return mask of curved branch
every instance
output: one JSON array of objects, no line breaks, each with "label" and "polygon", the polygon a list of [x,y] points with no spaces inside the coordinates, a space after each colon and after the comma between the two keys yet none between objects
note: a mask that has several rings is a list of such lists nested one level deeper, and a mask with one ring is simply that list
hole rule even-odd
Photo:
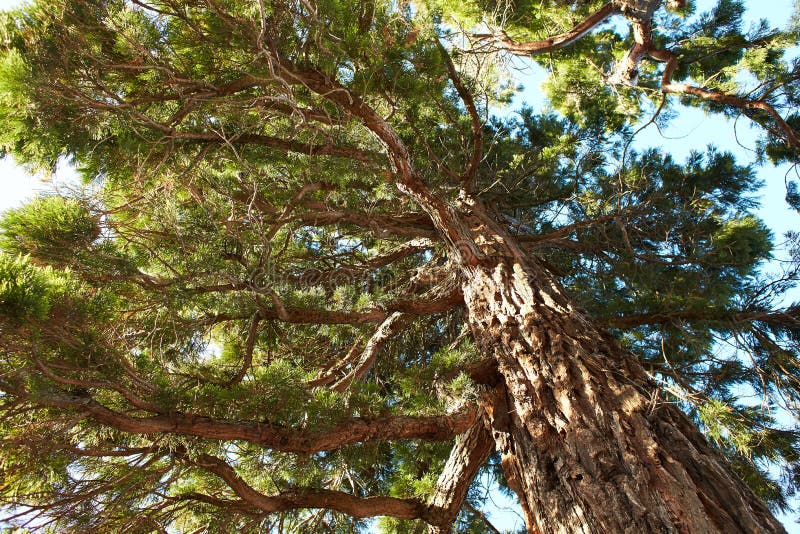
[{"label": "curved branch", "polygon": [[359,518],[382,516],[388,516],[404,519],[428,518],[428,512],[423,503],[413,499],[403,499],[383,496],[360,498],[341,491],[312,489],[283,491],[276,495],[270,496],[258,492],[244,481],[228,463],[216,457],[207,454],[203,454],[191,463],[223,479],[239,497],[254,507],[268,513],[278,512],[304,508],[323,508],[337,511]]},{"label": "curved branch", "polygon": [[615,2],[608,2],[584,20],[566,32],[538,41],[523,43],[519,43],[510,38],[504,30],[490,34],[473,34],[476,39],[487,41],[498,49],[519,55],[536,55],[554,51],[568,46],[576,41],[613,15],[621,11]]},{"label": "curved branch", "polygon": [[144,400],[139,396],[118,384],[101,381],[85,380],[73,379],[60,376],[51,370],[44,362],[34,357],[34,361],[43,375],[60,384],[69,385],[85,388],[93,388],[109,390],[117,392],[135,407],[143,411],[158,412],[158,407]]},{"label": "curved branch", "polygon": [[634,20],[631,23],[631,32],[634,39],[634,45],[621,60],[616,63],[611,74],[607,79],[607,83],[613,85],[621,84],[633,86],[637,85],[639,70],[639,64],[652,48],[651,34],[652,30],[652,26],[649,20],[642,21]]},{"label": "curved branch", "polygon": [[672,78],[678,63],[677,57],[669,51],[650,49],[649,55],[659,61],[667,63],[662,75],[661,90],[666,93],[689,95],[738,108],[744,110],[758,110],[763,111],[770,115],[777,125],[780,131],[775,133],[783,137],[787,144],[795,148],[800,148],[800,140],[792,128],[780,115],[773,106],[762,100],[750,100],[716,91],[709,90],[683,83],[673,83]]},{"label": "curved branch", "polygon": [[297,429],[267,422],[225,420],[177,412],[165,413],[152,417],[133,417],[110,409],[91,398],[63,393],[44,393],[34,395],[16,390],[15,393],[38,405],[56,408],[72,409],[97,422],[121,431],[136,434],[151,434],[162,433],[192,436],[216,440],[240,440],[268,447],[279,451],[306,454],[332,450],[356,443],[405,439],[419,439],[427,441],[445,441],[465,431],[477,418],[476,406],[465,405],[457,411],[447,415],[416,417],[400,415],[370,419],[357,417],[326,430]]},{"label": "curved branch", "polygon": [[[660,86],[662,93],[692,96],[745,110],[757,110],[767,113],[777,124],[778,132],[758,121],[762,126],[776,135],[783,138],[787,144],[795,148],[800,148],[800,139],[788,123],[784,120],[773,106],[763,100],[752,100],[683,83],[675,83],[671,80],[678,65],[678,58],[671,51],[655,48],[652,39],[652,15],[657,3],[651,0],[647,11],[635,17],[625,10],[624,13],[631,23],[632,34],[634,38],[634,45],[621,61],[617,63],[607,81],[611,85],[619,84],[636,85],[641,61],[647,55],[658,61],[666,63]],[[681,5],[681,1],[673,1],[669,5]]]}]

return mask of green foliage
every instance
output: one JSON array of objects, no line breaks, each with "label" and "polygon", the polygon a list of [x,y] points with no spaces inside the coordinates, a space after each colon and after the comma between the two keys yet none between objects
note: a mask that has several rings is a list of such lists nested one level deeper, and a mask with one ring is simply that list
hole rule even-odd
[{"label": "green foliage", "polygon": [[14,256],[0,252],[0,311],[4,317],[16,321],[21,321],[27,319],[44,319],[64,289],[63,279],[49,267],[40,268],[34,265],[27,256]]},{"label": "green foliage", "polygon": [[[471,194],[530,256],[547,268],[583,308],[630,349],[698,423],[752,489],[775,508],[785,508],[797,484],[798,430],[782,422],[777,403],[795,417],[800,400],[799,309],[779,302],[798,279],[799,252],[786,272],[772,277],[763,273],[775,237],[753,213],[760,185],[753,168],[738,164],[733,155],[711,147],[678,162],[665,151],[630,145],[633,128],[659,109],[658,126],[670,124],[670,103],[658,89],[665,65],[643,58],[637,86],[610,86],[607,75],[633,44],[622,18],[596,28],[571,45],[534,58],[548,69],[546,111],[524,107],[516,114],[496,107],[510,98],[504,64],[486,50],[459,50],[467,41],[454,31],[487,21],[518,41],[542,39],[567,30],[602,6],[602,1],[425,2],[323,0],[319,2],[53,0],[1,15],[0,26],[0,150],[32,168],[51,169],[61,157],[73,163],[92,188],[83,197],[45,196],[5,213],[0,221],[0,502],[39,507],[58,532],[240,531],[365,532],[377,525],[386,532],[423,532],[425,523],[383,518],[375,524],[330,511],[287,510],[266,517],[202,462],[207,454],[223,460],[255,491],[271,496],[324,488],[360,497],[386,495],[423,502],[430,497],[453,443],[423,439],[357,442],[304,455],[267,449],[257,441],[184,430],[220,421],[302,432],[309,440],[380,418],[438,416],[480,401],[493,379],[479,376],[482,340],[472,340],[457,290],[463,273],[429,216],[397,184],[399,167],[375,134],[386,121],[415,171],[445,208],[483,231],[465,199]],[[798,68],[782,57],[796,35],[759,26],[745,33],[741,2],[723,0],[708,14],[659,12],[653,40],[678,58],[674,80],[770,103],[798,131]],[[479,513],[481,483],[502,472],[493,456],[473,485],[457,520],[458,532],[489,533]],[[798,160],[770,115],[750,108],[746,116],[766,128],[761,151],[773,163]],[[732,116],[742,110],[719,101],[686,98],[687,103]],[[478,136],[483,139],[470,194],[462,185]],[[398,311],[403,325],[381,337],[381,325]],[[143,421],[162,425],[163,433],[129,431]],[[115,428],[97,413],[125,416],[128,424]],[[789,182],[786,201],[800,210],[796,184]],[[743,391],[763,397],[761,406],[750,406]]]},{"label": "green foliage", "polygon": [[728,221],[717,230],[712,237],[712,248],[710,254],[715,262],[737,266],[750,266],[753,262],[770,257],[769,253],[772,248],[769,229],[760,221],[754,217],[749,216],[741,219],[732,219]]},{"label": "green foliage", "polygon": [[40,264],[69,265],[76,255],[84,251],[99,236],[98,219],[80,200],[56,196],[36,198],[21,208],[8,210],[0,220],[0,248],[10,254],[26,254]]}]

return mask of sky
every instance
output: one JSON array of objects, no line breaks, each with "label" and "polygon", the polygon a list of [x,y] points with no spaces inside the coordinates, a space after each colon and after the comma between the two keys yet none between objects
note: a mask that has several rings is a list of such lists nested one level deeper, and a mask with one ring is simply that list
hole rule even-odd
[{"label": "sky", "polygon": [[[659,132],[653,125],[637,136],[637,147],[663,146],[679,161],[685,158],[691,150],[703,150],[708,144],[715,144],[719,149],[733,151],[740,163],[752,163],[756,160],[755,141],[759,133],[744,117],[735,123],[719,116],[708,116],[696,109],[682,109],[679,119],[673,121],[665,131]],[[757,167],[757,176],[766,183],[760,195],[762,207],[757,213],[773,231],[778,247],[774,253],[777,261],[787,257],[786,251],[781,249],[782,237],[787,230],[800,230],[800,214],[789,208],[785,201],[785,179],[800,178],[787,164],[777,168]],[[0,211],[17,206],[39,193],[76,184],[78,176],[66,165],[61,165],[53,176],[31,175],[8,158],[0,160]],[[792,0],[745,0],[750,12],[767,19],[773,26],[784,27],[792,15]],[[521,69],[520,80],[526,89],[516,97],[514,103],[518,105],[524,102],[535,106],[543,100],[539,87],[544,71],[533,69]],[[499,528],[512,528],[513,524],[522,525],[516,512],[504,508],[512,504],[494,491],[491,496],[499,506],[492,507],[491,518]],[[800,534],[800,525],[793,522],[797,517],[782,516],[782,521],[790,534]],[[0,0],[0,10],[16,7],[23,2],[19,0]],[[714,4],[714,0],[697,0],[698,11],[706,10]],[[800,300],[800,292],[795,292],[795,300]]]}]

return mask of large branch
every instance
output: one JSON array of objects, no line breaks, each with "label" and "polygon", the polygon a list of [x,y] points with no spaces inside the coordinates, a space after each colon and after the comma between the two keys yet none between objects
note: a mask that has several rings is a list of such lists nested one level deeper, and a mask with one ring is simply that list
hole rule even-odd
[{"label": "large branch", "polygon": [[[655,0],[638,0],[638,2],[649,2],[648,8],[633,16],[629,12],[625,13],[631,24],[631,29],[634,40],[634,45],[621,61],[617,63],[607,80],[609,84],[636,85],[640,63],[647,55],[666,64],[662,77],[660,86],[663,93],[692,96],[748,111],[757,110],[768,114],[777,126],[777,130],[766,125],[760,121],[756,121],[777,136],[782,137],[787,144],[795,148],[800,148],[800,140],[794,131],[773,106],[764,100],[751,100],[734,95],[699,87],[684,83],[676,83],[672,81],[678,62],[677,56],[668,50],[656,48],[652,39],[652,15],[659,2]],[[668,6],[682,5],[681,0],[673,0]]]},{"label": "large branch", "polygon": [[474,34],[473,37],[491,44],[494,48],[519,55],[536,55],[554,51],[568,46],[576,41],[613,15],[619,13],[620,9],[615,2],[609,2],[578,24],[566,32],[537,41],[523,43],[519,43],[510,38],[504,30],[489,34]]},{"label": "large branch", "polygon": [[433,511],[436,518],[436,524],[428,531],[432,534],[446,534],[451,532],[451,527],[467,495],[470,485],[480,469],[494,448],[494,442],[490,433],[482,420],[477,420],[470,429],[459,437],[438,479],[435,491],[429,500],[429,505]]},{"label": "large branch", "polygon": [[232,134],[228,137],[215,133],[189,132],[176,132],[167,130],[166,134],[167,138],[180,141],[210,143],[234,145],[244,145],[248,144],[265,146],[270,148],[312,156],[337,156],[355,160],[364,163],[374,163],[383,159],[383,155],[376,152],[367,151],[351,146],[338,146],[331,143],[320,143],[302,142],[296,140],[251,133]]},{"label": "large branch", "polygon": [[337,511],[358,518],[381,516],[388,516],[404,519],[428,518],[428,511],[424,504],[414,499],[404,499],[381,496],[361,498],[340,491],[317,489],[293,490],[283,491],[276,495],[266,495],[257,491],[245,482],[228,463],[216,457],[207,454],[203,454],[191,463],[220,477],[240,498],[259,510],[270,513],[307,508],[322,508]]},{"label": "large branch", "polygon": [[123,432],[138,434],[173,434],[198,437],[215,440],[240,440],[285,452],[308,454],[323,451],[327,451],[357,443],[405,439],[419,439],[429,441],[445,441],[465,431],[477,418],[476,406],[466,405],[448,415],[417,417],[400,415],[375,418],[356,417],[326,430],[298,429],[268,422],[225,420],[178,412],[164,413],[151,417],[134,417],[110,409],[89,397],[62,393],[44,393],[32,394],[15,389],[11,391],[35,404],[48,407],[74,410],[94,421]]},{"label": "large branch", "polygon": [[418,203],[430,217],[435,227],[448,244],[450,249],[460,260],[459,264],[476,266],[485,257],[474,241],[470,230],[452,206],[443,198],[433,193],[416,170],[407,147],[394,128],[359,96],[330,76],[317,70],[300,68],[280,56],[277,50],[273,50],[273,58],[282,70],[287,80],[294,80],[338,107],[354,118],[359,120],[385,147],[395,175],[395,185],[404,194]]},{"label": "large branch", "polygon": [[795,148],[800,148],[800,139],[788,123],[784,120],[773,106],[763,100],[749,100],[738,96],[710,90],[682,83],[675,83],[671,81],[678,64],[677,57],[669,51],[653,49],[651,48],[648,52],[651,57],[667,64],[662,75],[661,88],[664,93],[688,95],[738,108],[744,111],[751,110],[758,110],[766,113],[777,123],[778,131],[773,131],[778,137],[783,137],[786,143]]},{"label": "large branch", "polygon": [[[641,61],[648,55],[667,64],[662,77],[661,90],[665,93],[692,96],[738,108],[744,111],[757,110],[767,113],[777,125],[777,130],[761,124],[775,135],[783,138],[787,144],[795,148],[800,148],[800,139],[797,134],[772,105],[763,100],[752,100],[687,84],[671,82],[678,60],[671,52],[655,48],[652,41],[652,17],[662,0],[618,0],[607,4],[568,32],[539,41],[526,43],[517,43],[503,31],[491,34],[476,34],[477,38],[490,41],[499,49],[519,55],[534,55],[553,51],[573,43],[609,17],[617,13],[622,13],[630,22],[634,45],[614,67],[607,79],[609,84],[636,85]],[[685,5],[685,0],[667,0],[667,8],[676,9]]]},{"label": "large branch", "polygon": [[[445,312],[464,303],[460,287],[456,286],[447,293],[435,298],[426,297],[399,300],[385,304],[380,307],[363,311],[321,310],[294,307],[268,308],[260,310],[260,317],[265,320],[277,320],[288,323],[303,324],[356,324],[375,323],[384,321],[391,313],[398,312],[416,315],[427,315]],[[210,315],[197,320],[195,324],[208,326],[225,322],[248,319],[252,316],[252,310],[248,313],[222,313]],[[248,289],[253,290],[252,286],[239,286],[235,283],[224,287],[220,286],[215,290],[229,290]],[[266,289],[263,293],[270,294]]]},{"label": "large branch", "polygon": [[634,41],[634,45],[620,61],[616,62],[612,71],[607,80],[607,83],[614,85],[620,84],[624,85],[635,86],[638,80],[639,65],[652,47],[651,35],[652,31],[652,24],[649,20],[643,21],[635,20],[631,22],[631,31]]},{"label": "large branch", "polygon": [[375,233],[378,237],[387,237],[392,235],[419,238],[432,238],[436,236],[435,229],[429,216],[424,213],[406,213],[399,215],[367,213],[343,209],[338,206],[333,206],[321,201],[303,198],[299,205],[309,211],[294,211],[284,220],[280,221],[281,210],[266,199],[260,192],[243,189],[229,193],[234,199],[244,203],[267,215],[277,223],[283,222],[317,226],[344,224],[350,224]]}]

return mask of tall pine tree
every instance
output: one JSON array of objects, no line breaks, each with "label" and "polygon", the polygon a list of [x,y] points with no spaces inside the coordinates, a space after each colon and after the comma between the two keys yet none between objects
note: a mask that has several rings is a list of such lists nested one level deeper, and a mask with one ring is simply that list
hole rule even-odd
[{"label": "tall pine tree", "polygon": [[[759,183],[753,170],[713,147],[695,152],[685,161],[631,146],[637,124],[649,119],[666,124],[676,101],[732,116],[744,115],[763,130],[763,160],[798,162],[799,66],[781,58],[797,35],[763,26],[744,32],[740,2],[724,0],[710,13],[696,14],[680,0],[540,1],[511,4],[318,0],[47,0],[1,16],[0,147],[31,168],[48,169],[65,157],[82,173],[87,188],[74,194],[44,196],[5,214],[0,223],[0,495],[10,523],[62,532],[349,532],[378,526],[387,532],[490,532],[476,492],[480,473],[493,474],[520,499],[529,532],[783,532],[769,510],[783,509],[798,480],[799,431],[776,422],[776,408],[796,419],[800,397],[800,307],[779,304],[798,276],[796,267],[769,278],[758,269],[770,256],[774,235],[753,213]],[[553,110],[491,117],[510,97],[502,62],[513,54],[532,56],[550,69],[546,90]],[[751,391],[764,400],[755,406],[738,398]],[[791,182],[786,199],[797,204]]]}]

